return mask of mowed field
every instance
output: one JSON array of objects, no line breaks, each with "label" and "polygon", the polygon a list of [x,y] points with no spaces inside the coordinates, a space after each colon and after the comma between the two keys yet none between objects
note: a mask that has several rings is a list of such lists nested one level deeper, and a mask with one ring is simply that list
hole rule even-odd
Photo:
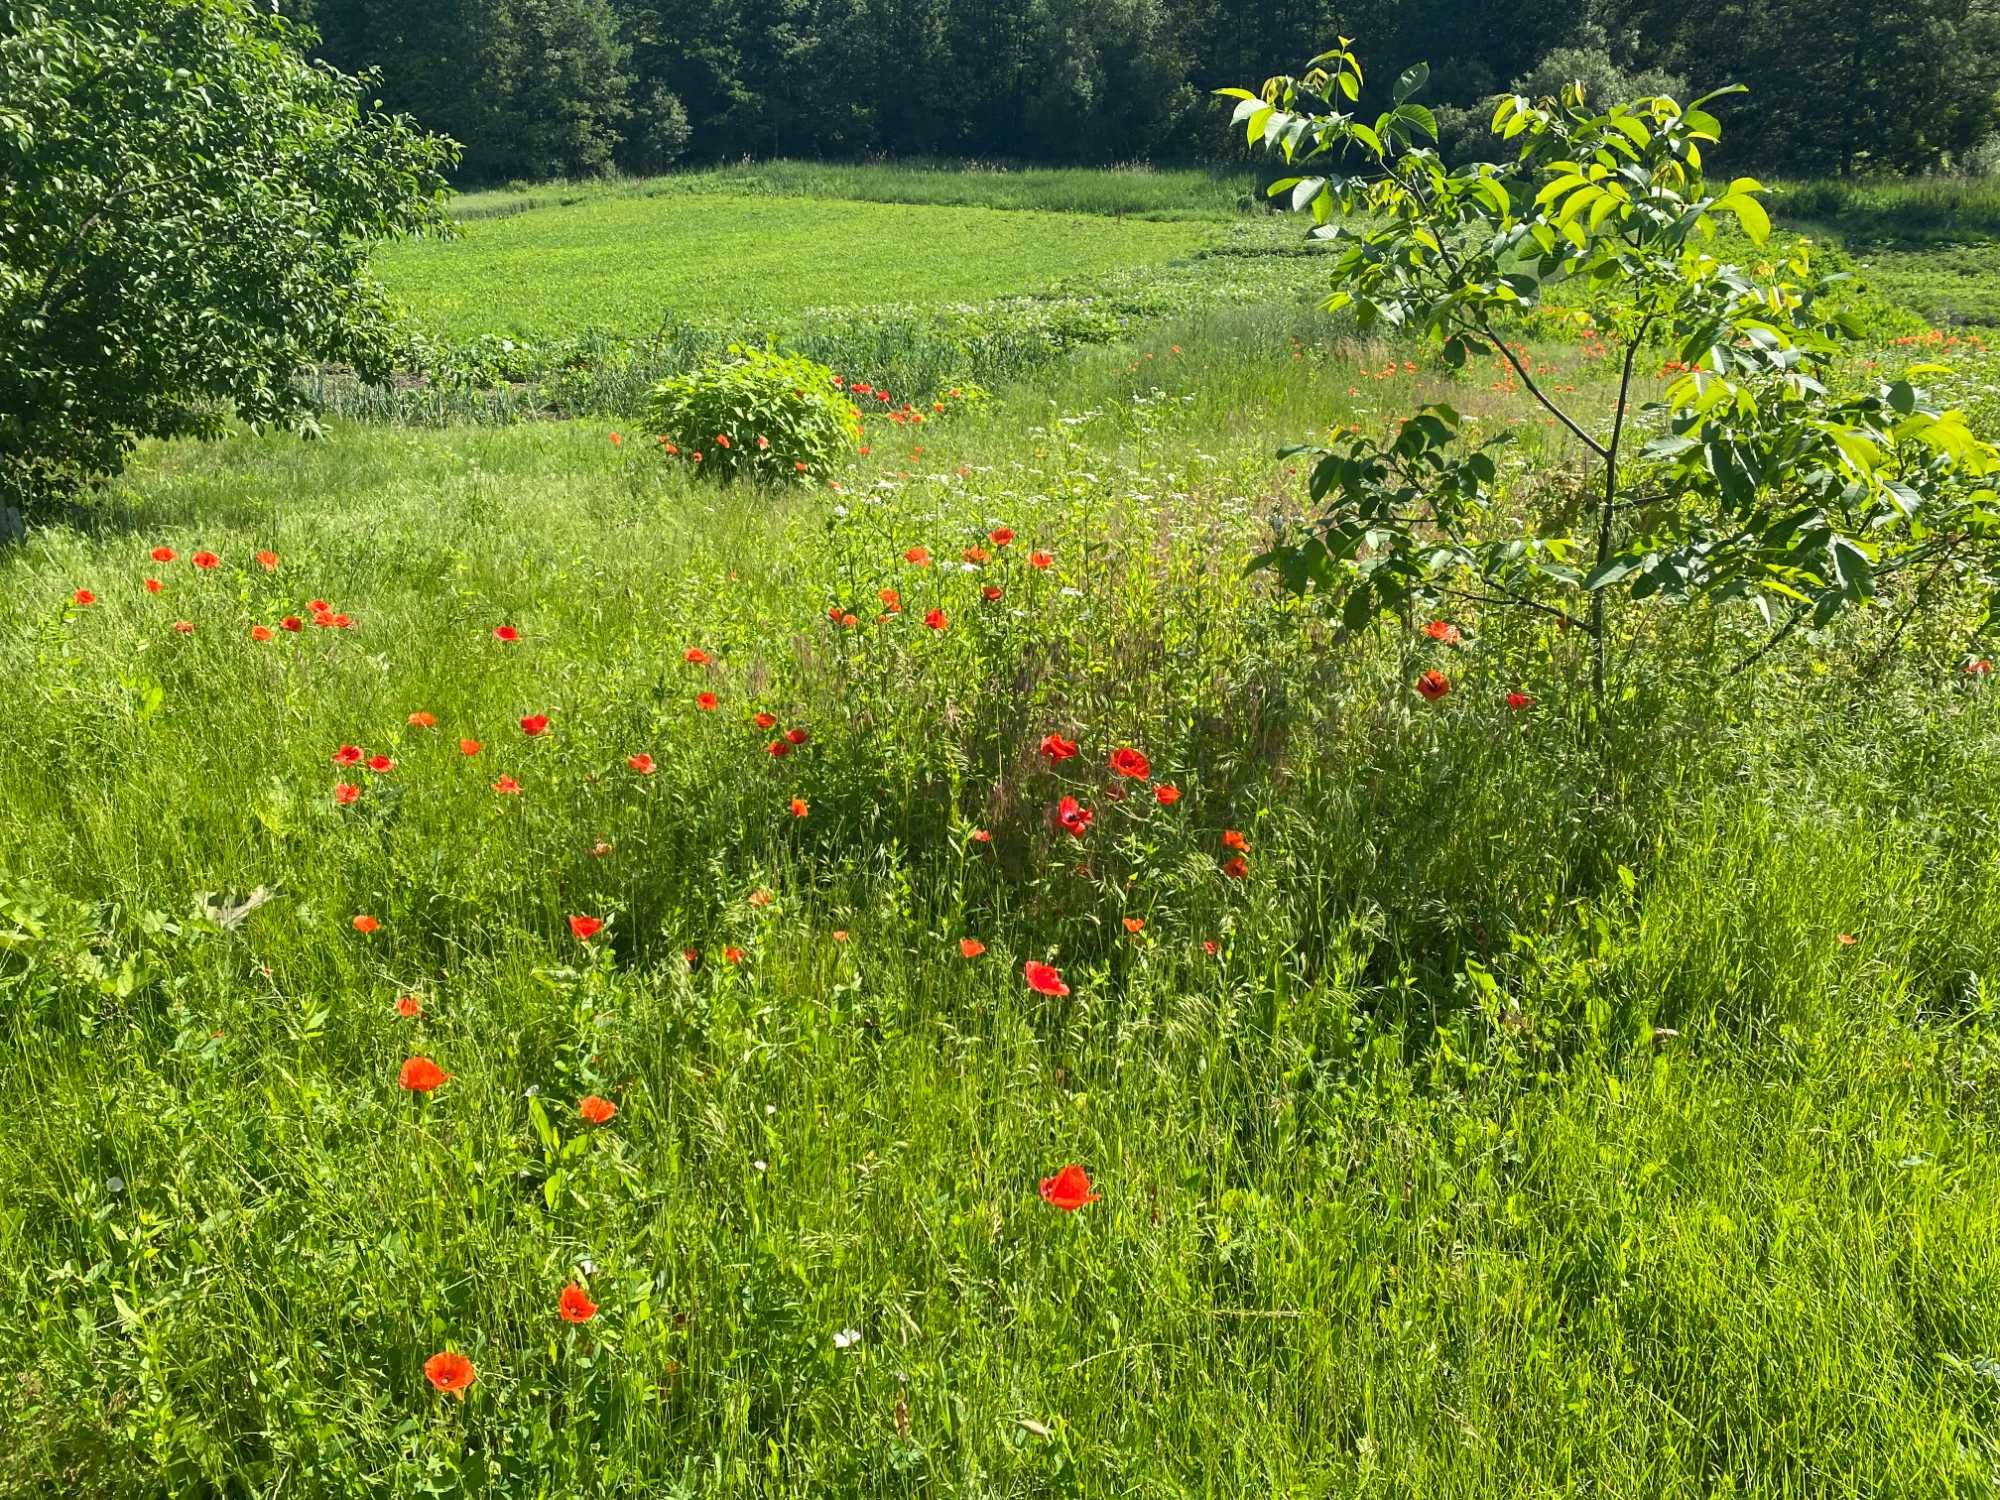
[{"label": "mowed field", "polygon": [[453,338],[489,333],[555,335],[597,325],[640,334],[667,322],[744,316],[779,317],[814,306],[980,301],[1179,257],[1219,237],[1211,224],[978,207],[713,193],[701,195],[605,196],[503,216],[470,219],[459,241],[395,246],[380,258],[382,280],[432,333]]},{"label": "mowed field", "polygon": [[[1466,601],[1350,636],[1249,566],[1305,485],[1279,446],[1449,401],[1479,434],[1520,426],[1502,458],[1510,499],[1558,528],[1578,453],[1496,358],[1460,369],[1313,309],[1314,263],[1278,230],[1099,216],[1088,228],[1221,239],[1196,280],[1061,301],[1037,350],[941,333],[921,363],[860,338],[841,351],[850,390],[904,376],[828,487],[722,488],[649,439],[629,405],[575,420],[334,422],[323,441],[253,433],[152,445],[88,518],[0,552],[0,1090],[0,1497],[387,1497],[1974,1496],[2000,1489],[2000,710],[1954,610],[1897,631],[1883,610],[1796,635],[1739,673],[1767,632],[1749,613],[1632,606],[1604,711],[1590,701],[1586,644],[1549,617]],[[555,205],[474,226],[532,237],[617,209],[596,263],[647,255],[669,221],[690,289],[742,285],[726,193]],[[1855,369],[1950,359],[1953,397],[1991,431],[2000,371],[1980,345],[1875,301]],[[1524,367],[1575,409],[1601,408],[1614,362],[1594,332],[1524,326]],[[1045,236],[1045,279],[1089,268],[1067,218],[989,210],[980,247]],[[769,274],[803,305],[832,302],[819,239],[794,237]],[[794,195],[759,205],[789,229],[895,205]],[[962,275],[909,237],[880,244],[879,278]],[[551,275],[522,306],[567,331],[580,319]],[[388,274],[478,251],[479,238],[397,252]]]}]

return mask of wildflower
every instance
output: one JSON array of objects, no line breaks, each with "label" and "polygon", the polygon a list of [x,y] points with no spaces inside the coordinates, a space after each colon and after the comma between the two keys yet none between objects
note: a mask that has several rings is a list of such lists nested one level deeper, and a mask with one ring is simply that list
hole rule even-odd
[{"label": "wildflower", "polygon": [[982,597],[988,602],[997,602],[1003,598],[1003,589],[996,585],[987,585],[982,590]]},{"label": "wildflower", "polygon": [[1029,960],[1024,965],[1024,977],[1029,987],[1036,992],[1044,995],[1060,997],[1069,995],[1070,991],[1056,968],[1045,963]]},{"label": "wildflower", "polygon": [[618,1107],[615,1103],[593,1094],[585,1097],[579,1102],[578,1109],[579,1116],[588,1124],[599,1125],[609,1122],[618,1112]]},{"label": "wildflower", "polygon": [[463,1355],[455,1352],[445,1351],[433,1355],[424,1364],[424,1375],[438,1391],[462,1400],[465,1392],[476,1380],[476,1371],[471,1361]]},{"label": "wildflower", "polygon": [[712,712],[717,709],[719,700],[713,692],[702,692],[697,695],[695,701],[698,709],[707,712]]},{"label": "wildflower", "polygon": [[1505,702],[1508,709],[1518,712],[1526,710],[1533,707],[1536,700],[1527,694],[1517,691],[1510,691],[1505,698]]},{"label": "wildflower", "polygon": [[1085,1170],[1080,1165],[1070,1164],[1061,1169],[1056,1175],[1041,1181],[1039,1187],[1040,1194],[1045,1201],[1067,1213],[1072,1213],[1092,1202],[1099,1201],[1100,1195],[1092,1191],[1092,1184]]},{"label": "wildflower", "polygon": [[1967,676],[1983,678],[1989,676],[1993,669],[1992,662],[1987,659],[1981,659],[1968,664],[1965,669]]},{"label": "wildflower", "polygon": [[173,628],[178,634],[189,635],[194,633],[196,628],[193,622],[183,619],[175,622]]},{"label": "wildflower", "polygon": [[969,836],[973,841],[984,844],[990,844],[992,837],[991,831],[981,828],[975,828]]},{"label": "wildflower", "polygon": [[1146,925],[1143,919],[1128,916],[1122,919],[1123,925],[1129,934],[1135,935],[1142,931]]},{"label": "wildflower", "polygon": [[731,965],[740,965],[747,956],[745,950],[739,947],[731,946],[726,946],[723,955],[726,962]]},{"label": "wildflower", "polygon": [[410,726],[422,729],[431,729],[437,726],[438,721],[435,715],[427,711],[419,711],[409,715],[407,721]]},{"label": "wildflower", "polygon": [[1160,783],[1154,787],[1154,795],[1156,803],[1161,806],[1170,806],[1176,803],[1182,795],[1179,789],[1174,785],[1166,783]]},{"label": "wildflower", "polygon": [[380,925],[378,919],[371,915],[361,914],[352,918],[351,925],[356,932],[365,935],[371,934],[378,930]]},{"label": "wildflower", "polygon": [[654,759],[650,754],[640,753],[627,757],[627,765],[634,772],[643,776],[652,776],[656,770],[656,764]]},{"label": "wildflower", "polygon": [[305,623],[297,616],[287,616],[281,622],[281,628],[290,633],[296,634],[302,632]]},{"label": "wildflower", "polygon": [[1416,683],[1416,688],[1420,695],[1429,701],[1437,701],[1449,693],[1451,686],[1449,679],[1441,672],[1432,668],[1420,675]]},{"label": "wildflower", "polygon": [[361,793],[359,786],[340,782],[334,789],[333,798],[336,804],[342,806],[351,805],[359,799]]},{"label": "wildflower", "polygon": [[275,552],[268,550],[260,550],[255,555],[255,560],[267,571],[275,571],[280,565],[280,558]]},{"label": "wildflower", "polygon": [[144,582],[144,587],[148,593],[157,595],[162,592],[164,585],[156,578],[147,578]]},{"label": "wildflower", "polygon": [[767,712],[759,711],[753,717],[753,721],[759,730],[770,730],[777,722],[775,716]]},{"label": "wildflower", "polygon": [[191,561],[196,568],[205,571],[212,570],[219,566],[220,560],[218,556],[212,552],[206,551],[199,551],[192,555]]},{"label": "wildflower", "polygon": [[97,602],[97,598],[93,592],[87,589],[77,589],[73,595],[74,603],[81,607],[87,607],[93,605]]},{"label": "wildflower", "polygon": [[522,732],[530,737],[539,736],[547,730],[549,722],[548,715],[534,714],[522,718],[519,722]]},{"label": "wildflower", "polygon": [[1233,879],[1241,880],[1247,879],[1249,872],[1247,860],[1240,854],[1233,857],[1224,864],[1222,868],[1224,874]]},{"label": "wildflower", "polygon": [[686,663],[700,666],[710,664],[711,658],[708,653],[701,648],[691,646],[685,650],[683,659]]},{"label": "wildflower", "polygon": [[807,743],[810,737],[809,733],[804,727],[796,727],[786,732],[785,738],[794,746],[802,746]]},{"label": "wildflower", "polygon": [[1837,935],[1836,941],[1840,947],[1850,947],[1855,946],[1858,940],[1853,934],[1843,932]]},{"label": "wildflower", "polygon": [[893,613],[900,612],[901,607],[899,591],[892,588],[884,588],[879,591],[879,597],[886,609]]},{"label": "wildflower", "polygon": [[924,616],[924,623],[930,630],[941,631],[948,627],[948,619],[942,609],[934,608]]},{"label": "wildflower", "polygon": [[1078,748],[1075,742],[1064,740],[1059,733],[1051,732],[1040,741],[1039,752],[1053,765],[1078,755]]},{"label": "wildflower", "polygon": [[962,957],[968,960],[979,957],[986,952],[986,947],[983,942],[975,938],[967,937],[960,940],[959,947]]},{"label": "wildflower", "polygon": [[1015,533],[1010,527],[1002,526],[993,529],[988,534],[988,539],[995,547],[1003,548],[1011,544],[1015,537]]},{"label": "wildflower", "polygon": [[730,449],[732,445],[730,439],[725,435],[718,434],[716,440],[717,446],[725,450]]},{"label": "wildflower", "polygon": [[1039,550],[1031,552],[1029,560],[1030,565],[1038,569],[1046,570],[1052,566],[1054,560],[1051,554]]},{"label": "wildflower", "polygon": [[698,963],[700,954],[698,949],[692,948],[683,949],[683,959],[688,966],[692,967]]},{"label": "wildflower", "polygon": [[1063,829],[1074,837],[1082,837],[1088,830],[1094,820],[1093,812],[1080,804],[1074,796],[1065,795],[1058,804],[1057,821]]},{"label": "wildflower", "polygon": [[586,915],[571,915],[568,919],[568,924],[573,934],[579,941],[587,942],[605,928],[605,922],[598,917]]},{"label": "wildflower", "polygon": [[598,1307],[578,1284],[572,1282],[566,1286],[559,1299],[558,1311],[563,1320],[573,1324],[585,1323],[595,1316]]},{"label": "wildflower", "polygon": [[618,446],[622,444],[622,436],[617,432],[613,431],[608,433],[608,439],[613,446]]},{"label": "wildflower", "polygon": [[503,774],[492,785],[492,789],[495,793],[503,795],[520,795],[522,791],[522,785],[510,775]]},{"label": "wildflower", "polygon": [[774,899],[773,893],[767,888],[761,887],[751,893],[747,900],[749,905],[756,908],[768,907]]},{"label": "wildflower", "polygon": [[927,549],[921,546],[913,546],[905,551],[903,555],[906,562],[919,567],[926,567],[930,565],[931,558]]},{"label": "wildflower", "polygon": [[520,639],[520,633],[517,627],[506,624],[502,624],[493,628],[492,635],[494,639],[503,643],[517,643]]},{"label": "wildflower", "polygon": [[1110,768],[1119,776],[1144,781],[1150,777],[1150,763],[1145,755],[1133,748],[1125,747],[1114,751],[1110,758]]},{"label": "wildflower", "polygon": [[781,738],[772,740],[766,747],[767,753],[775,759],[782,759],[791,753],[792,745],[785,739]]},{"label": "wildflower", "polygon": [[419,997],[407,994],[396,1001],[396,1009],[399,1016],[405,1019],[414,1019],[422,1013],[422,1003]]},{"label": "wildflower", "polygon": [[394,769],[396,762],[387,755],[379,754],[368,760],[367,764],[370,771],[376,774],[386,774]]},{"label": "wildflower", "polygon": [[1455,625],[1442,620],[1433,620],[1424,627],[1424,633],[1431,639],[1449,645],[1460,645],[1462,638],[1459,629]]},{"label": "wildflower", "polygon": [[759,451],[769,450],[770,444],[767,436],[759,435],[756,441]]},{"label": "wildflower", "polygon": [[459,747],[463,755],[469,758],[478,755],[482,748],[481,742],[468,738],[460,738]]},{"label": "wildflower", "polygon": [[963,550],[962,557],[965,562],[975,565],[982,565],[991,560],[991,555],[983,548],[973,544]]},{"label": "wildflower", "polygon": [[796,796],[791,799],[790,806],[790,812],[793,817],[802,819],[808,816],[809,806],[805,799]]},{"label": "wildflower", "polygon": [[360,747],[349,744],[340,746],[332,758],[334,764],[344,766],[359,764],[365,757],[365,753]]},{"label": "wildflower", "polygon": [[1222,842],[1224,847],[1234,851],[1247,852],[1250,847],[1244,834],[1236,830],[1231,829],[1223,831]]},{"label": "wildflower", "polygon": [[173,562],[177,555],[173,548],[166,546],[154,547],[149,555],[154,562],[163,564]]},{"label": "wildflower", "polygon": [[431,1059],[420,1055],[406,1060],[399,1070],[398,1079],[400,1087],[409,1092],[426,1093],[433,1091],[451,1076],[445,1072]]},{"label": "wildflower", "polygon": [[1214,956],[1218,954],[1219,950],[1219,944],[1214,940],[1210,939],[1203,941],[1202,946],[1204,953],[1209,956]]}]

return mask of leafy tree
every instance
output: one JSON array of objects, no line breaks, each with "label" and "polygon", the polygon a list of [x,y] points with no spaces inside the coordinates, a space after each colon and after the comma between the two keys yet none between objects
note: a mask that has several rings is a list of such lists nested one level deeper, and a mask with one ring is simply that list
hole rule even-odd
[{"label": "leafy tree", "polygon": [[441,192],[454,149],[404,120],[362,110],[360,82],[302,59],[304,32],[239,0],[0,0],[0,503],[32,507],[69,493],[92,477],[116,472],[138,438],[209,424],[228,407],[251,422],[310,425],[310,407],[296,375],[315,362],[346,362],[366,378],[386,378],[392,344],[390,311],[364,271],[370,244],[388,236],[446,228]]},{"label": "leafy tree", "polygon": [[[1492,450],[1509,432],[1467,449],[1457,413],[1441,404],[1414,413],[1387,443],[1361,433],[1314,453],[1309,494],[1321,511],[1262,560],[1298,591],[1316,591],[1355,629],[1383,614],[1455,597],[1549,613],[1590,637],[1594,693],[1604,700],[1614,598],[1747,601],[1775,628],[1771,641],[1870,601],[1891,575],[1919,577],[1918,606],[1954,581],[2000,590],[2000,450],[1976,438],[1955,413],[1931,410],[1906,379],[1859,396],[1834,393],[1834,360],[1843,332],[1800,245],[1776,266],[1741,266],[1718,252],[1717,227],[1728,219],[1762,247],[1770,227],[1753,178],[1710,184],[1702,161],[1721,131],[1702,98],[1686,108],[1663,94],[1593,110],[1573,87],[1560,99],[1503,98],[1491,123],[1516,154],[1505,169],[1483,162],[1452,169],[1433,148],[1435,117],[1414,99],[1428,72],[1420,63],[1398,77],[1387,109],[1367,121],[1351,107],[1362,96],[1362,67],[1344,40],[1299,78],[1273,78],[1258,92],[1227,89],[1248,136],[1315,175],[1282,178],[1270,190],[1313,214],[1316,234],[1340,244],[1330,308],[1352,308],[1363,328],[1386,323],[1431,339],[1453,367],[1479,352],[1507,361],[1523,387],[1583,448],[1591,471],[1580,528],[1537,524],[1502,489]],[[1516,342],[1537,315],[1576,319],[1580,303],[1600,308],[1605,341],[1621,352],[1611,398],[1601,413],[1572,410],[1536,381]],[[1636,411],[1634,379],[1642,354],[1680,369],[1658,404]]]}]

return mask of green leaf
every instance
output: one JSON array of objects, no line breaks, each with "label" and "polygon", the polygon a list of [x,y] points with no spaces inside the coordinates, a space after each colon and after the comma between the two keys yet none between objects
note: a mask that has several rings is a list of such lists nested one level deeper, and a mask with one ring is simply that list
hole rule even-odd
[{"label": "green leaf", "polygon": [[[1392,88],[1392,104],[1399,106],[1424,87],[1428,80],[1430,72],[1428,63],[1419,61],[1404,70],[1397,78]],[[1431,133],[1435,139],[1435,128]]]}]

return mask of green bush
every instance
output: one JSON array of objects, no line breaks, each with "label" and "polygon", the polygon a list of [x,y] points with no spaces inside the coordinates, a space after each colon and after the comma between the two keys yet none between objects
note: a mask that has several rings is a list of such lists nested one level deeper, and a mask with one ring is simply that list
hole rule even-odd
[{"label": "green bush", "polygon": [[668,455],[726,479],[745,474],[760,480],[816,481],[829,476],[837,460],[857,448],[861,429],[858,415],[831,368],[800,355],[731,345],[726,359],[662,381],[653,388],[650,410],[654,431]]}]

